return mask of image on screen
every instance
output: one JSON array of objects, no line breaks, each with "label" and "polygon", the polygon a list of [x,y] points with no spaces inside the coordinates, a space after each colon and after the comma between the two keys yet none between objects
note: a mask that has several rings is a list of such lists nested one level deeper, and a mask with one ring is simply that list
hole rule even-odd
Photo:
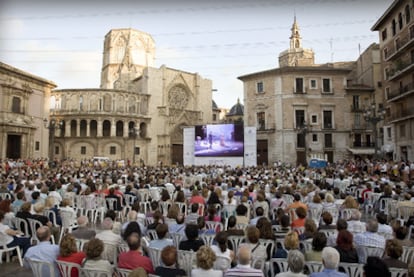
[{"label": "image on screen", "polygon": [[243,125],[231,124],[215,124],[213,125],[203,125],[195,126],[195,144],[194,155],[197,157],[243,157],[244,149],[244,136]]}]

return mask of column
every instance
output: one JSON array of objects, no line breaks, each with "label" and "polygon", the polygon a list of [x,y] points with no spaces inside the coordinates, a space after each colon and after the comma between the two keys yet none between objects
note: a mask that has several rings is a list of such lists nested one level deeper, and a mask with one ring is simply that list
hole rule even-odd
[{"label": "column", "polygon": [[76,123],[77,121],[77,125],[76,128],[77,126],[76,131],[76,137],[80,137],[80,119],[77,119]]},{"label": "column", "polygon": [[102,121],[103,120],[99,119],[97,121],[97,137],[102,137],[102,132],[103,134],[102,129],[102,124],[103,126]]},{"label": "column", "polygon": [[90,119],[87,119],[86,122],[86,137],[90,137]]},{"label": "column", "polygon": [[128,122],[124,122],[123,129],[124,130],[123,135],[124,138],[127,138],[129,135]]}]

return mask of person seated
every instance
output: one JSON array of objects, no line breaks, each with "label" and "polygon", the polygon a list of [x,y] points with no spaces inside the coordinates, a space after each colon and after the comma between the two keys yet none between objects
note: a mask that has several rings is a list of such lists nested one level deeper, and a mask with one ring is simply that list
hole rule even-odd
[{"label": "person seated", "polygon": [[[62,239],[60,243],[59,254],[57,258],[58,261],[68,262],[77,264],[82,265],[82,261],[86,258],[86,254],[82,251],[78,251],[77,246],[76,239],[70,234],[66,234]],[[79,273],[77,269],[73,268],[71,272],[71,277],[78,277]]]},{"label": "person seated", "polygon": [[251,225],[256,225],[259,219],[263,217],[264,217],[264,211],[263,207],[259,206],[260,207],[257,207],[255,211],[256,215],[256,217],[252,218],[249,223]]},{"label": "person seated", "polygon": [[242,224],[249,224],[249,219],[250,215],[248,215],[248,209],[245,205],[241,204],[239,204],[236,208],[236,217],[237,223]]},{"label": "person seated", "polygon": [[190,213],[186,216],[185,221],[186,224],[193,223],[191,224],[196,224],[197,220],[199,216],[198,209],[199,211],[199,204],[197,203],[192,203],[190,207]]},{"label": "person seated", "polygon": [[237,255],[237,259],[238,263],[235,268],[230,268],[230,269],[226,271],[224,277],[238,277],[242,276],[257,277],[264,277],[263,271],[259,269],[255,269],[251,267],[251,249],[246,245],[242,245],[238,248]]},{"label": "person seated", "polygon": [[291,231],[290,222],[290,217],[287,215],[283,213],[283,214],[280,218],[280,229],[279,229],[274,233],[277,239],[278,238],[285,238],[286,234]]},{"label": "person seated", "polygon": [[233,215],[228,218],[227,227],[227,228],[226,232],[228,236],[244,236],[244,230],[240,229],[236,229],[236,225],[237,221],[235,215],[234,217]]},{"label": "person seated", "polygon": [[339,252],[340,256],[340,262],[349,263],[358,263],[358,257],[357,252],[353,244],[353,234],[346,230],[340,230],[337,235],[337,237],[335,249]]},{"label": "person seated", "polygon": [[348,275],[344,273],[337,271],[338,266],[340,258],[338,251],[334,248],[330,247],[325,247],[322,251],[322,263],[324,267],[324,269],[320,272],[315,272],[311,274],[310,273],[310,277],[327,277],[331,276],[340,277],[348,277]]},{"label": "person seated", "polygon": [[204,217],[205,221],[208,221],[221,222],[221,218],[220,215],[217,215],[217,210],[215,206],[213,205],[209,205],[208,210],[208,215]]},{"label": "person seated", "polygon": [[299,235],[300,240],[305,240],[312,239],[314,235],[317,231],[317,227],[315,221],[312,219],[307,219],[306,218],[304,227],[304,231],[303,233]]},{"label": "person seated", "polygon": [[196,257],[196,262],[197,268],[193,269],[191,272],[191,276],[204,277],[222,277],[224,273],[220,270],[216,270],[212,268],[216,259],[216,256],[212,249],[208,246],[201,246],[197,252]]},{"label": "person seated", "polygon": [[360,220],[362,215],[360,211],[356,209],[355,208],[352,212],[351,216],[348,220],[348,226],[347,230],[354,234],[359,233],[365,232],[366,228],[366,224]]},{"label": "person seated", "polygon": [[28,237],[21,237],[25,234],[17,230],[14,230],[4,223],[4,215],[5,215],[4,211],[0,211],[0,236],[2,237],[2,241],[7,247],[11,247],[18,246],[22,251],[22,255],[23,257],[30,246],[30,238]]},{"label": "person seated", "polygon": [[215,264],[215,268],[220,270],[225,271],[229,268],[231,263],[234,259],[235,258],[234,253],[233,251],[228,248],[229,240],[228,242],[228,237],[226,232],[223,231],[216,234],[215,239],[216,243],[217,241],[217,245],[214,245],[214,244],[210,246],[214,253],[215,253],[216,257],[222,257],[228,260],[228,263],[223,263],[222,260],[216,260]]},{"label": "person seated", "polygon": [[77,218],[78,228],[71,233],[75,238],[80,239],[89,240],[93,238],[95,238],[96,232],[94,229],[90,228],[87,227],[87,226],[89,222],[88,217],[84,216],[81,216]]},{"label": "person seated", "polygon": [[288,251],[292,250],[299,249],[299,245],[300,243],[298,234],[294,231],[291,231],[287,233],[284,239],[284,248],[282,247],[277,247],[276,252],[274,256],[276,258],[287,258]]},{"label": "person seated", "polygon": [[267,250],[265,246],[259,243],[260,233],[259,229],[256,226],[250,225],[246,228],[246,242],[242,244],[247,246],[247,247],[251,249],[252,254],[255,258],[256,259],[260,259],[267,260]]},{"label": "person seated", "polygon": [[322,260],[322,251],[325,246],[326,248],[327,242],[327,238],[325,234],[321,232],[318,232],[314,234],[312,242],[312,250],[306,252],[305,255],[306,261],[316,261],[321,262]]},{"label": "person seated", "polygon": [[413,247],[414,247],[414,241],[409,238],[408,237],[408,228],[405,226],[400,226],[399,220],[395,227],[393,227],[395,239],[397,239],[402,246]]},{"label": "person seated", "polygon": [[288,259],[288,271],[279,273],[274,277],[306,277],[307,275],[302,273],[304,269],[305,263],[305,259],[303,253],[298,250],[290,250],[288,254],[287,261]]},{"label": "person seated", "polygon": [[118,248],[118,246],[122,241],[121,236],[118,234],[114,234],[113,229],[114,223],[111,218],[108,217],[103,220],[101,227],[102,226],[103,231],[99,232],[95,237],[105,242],[105,249],[102,255],[103,258],[108,260],[112,263],[117,261],[114,261],[115,254]]},{"label": "person seated", "polygon": [[385,263],[385,262],[381,260],[381,258],[373,256],[369,256],[364,266],[363,265],[364,275],[366,277],[389,277],[391,276],[391,272],[390,272],[388,267]]},{"label": "person seated", "polygon": [[182,269],[177,268],[177,251],[176,247],[172,246],[167,246],[163,248],[161,252],[161,256],[162,266],[158,266],[155,270],[155,274],[160,276],[161,277],[170,277],[187,276],[186,272]]},{"label": "person seated", "polygon": [[174,245],[172,239],[166,238],[166,236],[168,232],[168,225],[166,224],[160,224],[156,226],[156,231],[158,238],[159,239],[151,240],[149,243],[148,247],[151,248],[162,249],[167,246],[170,246]]},{"label": "person seated", "polygon": [[184,240],[179,243],[179,249],[181,250],[185,250],[189,251],[191,250],[195,252],[198,251],[199,248],[205,244],[202,240],[198,239],[199,230],[198,229],[198,225],[192,224],[188,224],[185,229],[185,234],[188,240]]},{"label": "person seated", "polygon": [[334,230],[336,229],[336,225],[332,224],[333,222],[333,218],[330,212],[324,211],[322,214],[322,218],[323,224],[320,224],[319,226],[319,230]]},{"label": "person seated", "polygon": [[151,274],[155,273],[151,259],[145,256],[143,256],[140,250],[140,245],[141,239],[138,233],[133,232],[129,235],[126,240],[130,251],[120,253],[118,260],[118,268],[130,269],[132,270],[140,267],[144,268],[147,273]]},{"label": "person seated", "polygon": [[296,208],[295,212],[297,216],[297,219],[293,220],[291,224],[291,227],[294,228],[300,228],[305,226],[306,217],[307,215],[306,209],[303,208],[303,207],[300,207]]},{"label": "person seated", "polygon": [[394,239],[392,239],[386,241],[386,247],[385,252],[388,257],[384,258],[383,260],[386,265],[390,268],[402,268],[406,269],[408,268],[408,264],[400,260],[401,254],[402,256],[403,249],[401,245],[398,240]]},{"label": "person seated", "polygon": [[104,271],[109,275],[107,276],[112,276],[113,271],[113,267],[112,266],[108,260],[104,260],[101,256],[104,250],[104,242],[99,239],[93,238],[89,240],[85,246],[86,257],[83,261],[82,266],[82,268],[87,269],[95,270],[98,269],[102,271]]}]

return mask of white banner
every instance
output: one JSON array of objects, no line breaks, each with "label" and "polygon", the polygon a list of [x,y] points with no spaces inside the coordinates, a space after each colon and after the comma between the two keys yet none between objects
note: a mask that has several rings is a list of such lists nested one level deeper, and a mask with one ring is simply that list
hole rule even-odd
[{"label": "white banner", "polygon": [[189,166],[194,165],[194,142],[195,132],[194,127],[187,127],[183,129],[183,137],[184,141],[183,150],[183,160],[184,166]]},{"label": "white banner", "polygon": [[244,166],[246,167],[253,166],[257,166],[257,150],[256,131],[256,127],[244,127]]}]

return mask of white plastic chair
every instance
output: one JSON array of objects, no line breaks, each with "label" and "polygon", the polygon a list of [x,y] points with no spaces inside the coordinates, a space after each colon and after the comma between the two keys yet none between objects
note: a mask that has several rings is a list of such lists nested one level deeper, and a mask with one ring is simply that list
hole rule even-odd
[{"label": "white plastic chair", "polygon": [[88,269],[82,268],[81,267],[79,276],[88,277],[112,277],[113,273],[113,271],[109,273],[108,272],[104,270],[94,269]]},{"label": "white plastic chair", "polygon": [[178,250],[179,244],[181,241],[183,237],[184,236],[180,233],[170,233],[170,237],[172,238],[175,248],[176,247]]},{"label": "white plastic chair", "polygon": [[313,220],[315,222],[316,226],[319,226],[323,209],[321,208],[310,208],[308,211],[308,218]]},{"label": "white plastic chair", "polygon": [[356,277],[363,277],[363,264],[355,263],[339,263],[338,268],[340,269],[342,268],[345,273],[349,276]]},{"label": "white plastic chair", "polygon": [[183,250],[178,250],[177,252],[178,256],[177,258],[179,266],[186,271],[187,275],[187,276],[191,276],[191,272],[193,268],[193,265],[196,259],[196,252]]},{"label": "white plastic chair", "polygon": [[389,270],[391,274],[391,277],[400,277],[407,276],[408,274],[408,269],[406,268],[394,268],[390,267]]},{"label": "white plastic chair", "polygon": [[61,277],[71,277],[72,275],[72,271],[75,270],[79,271],[81,267],[79,264],[75,263],[67,262],[56,260],[56,261],[60,274]]},{"label": "white plastic chair", "polygon": [[307,261],[305,264],[305,268],[307,268],[309,275],[315,272],[321,272],[323,268],[323,266],[322,262]]},{"label": "white plastic chair", "polygon": [[230,258],[222,256],[217,256],[213,266],[214,269],[224,271],[222,272],[226,272],[231,266],[231,262]]},{"label": "white plastic chair", "polygon": [[232,246],[232,250],[235,252],[233,253],[237,253],[238,248],[240,245],[245,239],[245,237],[243,236],[229,236],[228,238],[228,242],[229,240]]},{"label": "white plastic chair", "polygon": [[150,258],[153,264],[154,268],[161,266],[161,253],[162,249],[160,249],[148,247],[147,250]]},{"label": "white plastic chair", "polygon": [[152,229],[148,229],[150,230],[147,230],[147,236],[148,236],[150,240],[154,240],[158,239],[158,235],[156,231],[157,230]]},{"label": "white plastic chair", "polygon": [[145,202],[149,201],[149,190],[147,189],[139,189],[138,192],[139,200],[141,204],[141,202]]},{"label": "white plastic chair", "polygon": [[24,219],[17,217],[16,217],[12,220],[14,220],[14,225],[16,228],[18,230],[23,233],[25,237],[30,237],[30,228],[28,222]]},{"label": "white plastic chair", "polygon": [[116,268],[115,271],[118,275],[118,277],[128,277],[129,275],[132,271],[132,270],[120,268]]},{"label": "white plastic chair", "polygon": [[26,260],[30,266],[34,277],[52,277],[56,276],[56,274],[54,264],[46,261],[36,260],[38,259],[32,259],[26,258]]},{"label": "white plastic chair", "polygon": [[219,232],[223,230],[224,228],[223,229],[223,224],[221,222],[211,221],[206,221],[205,224],[207,229],[209,230],[213,230],[217,232]]},{"label": "white plastic chair", "polygon": [[76,221],[77,220],[73,218],[73,215],[71,211],[60,210],[61,220],[62,218],[62,223],[61,230],[59,238],[59,244],[65,232],[71,233],[74,228],[75,230],[78,226]]},{"label": "white plastic chair", "polygon": [[[270,260],[270,269],[271,275],[269,276],[275,276],[277,273],[286,272],[288,271],[288,262],[286,258],[273,258],[271,259]],[[278,268],[278,271],[275,270],[275,263]]]},{"label": "white plastic chair", "polygon": [[357,246],[356,248],[358,256],[359,263],[365,264],[368,256],[371,256],[382,257],[384,252],[384,249],[377,247],[361,246]]},{"label": "white plastic chair", "polygon": [[214,234],[201,234],[199,238],[203,241],[206,246],[211,246],[214,240],[215,236]]},{"label": "white plastic chair", "polygon": [[179,202],[175,202],[175,203],[179,208],[180,212],[184,215],[187,215],[188,213],[188,208],[186,203]]},{"label": "white plastic chair", "polygon": [[402,246],[403,247],[403,251],[401,256],[400,258],[402,262],[408,263],[414,260],[414,247]]},{"label": "white plastic chair", "polygon": [[[19,246],[7,247],[7,245],[3,243],[4,244],[0,244],[0,264],[2,264],[2,260],[3,254],[6,254],[6,262],[10,262],[10,252],[16,251],[20,266],[23,267],[22,254]],[[0,237],[2,236],[0,233]],[[0,241],[2,241],[1,238]]]},{"label": "white plastic chair", "polygon": [[[39,221],[35,219],[29,218],[28,219],[28,220],[32,235],[32,242],[34,242],[39,243],[40,241],[37,236],[37,232],[36,232],[38,228],[43,226],[43,224]],[[55,244],[54,236],[51,236],[52,245],[53,244]]]}]

